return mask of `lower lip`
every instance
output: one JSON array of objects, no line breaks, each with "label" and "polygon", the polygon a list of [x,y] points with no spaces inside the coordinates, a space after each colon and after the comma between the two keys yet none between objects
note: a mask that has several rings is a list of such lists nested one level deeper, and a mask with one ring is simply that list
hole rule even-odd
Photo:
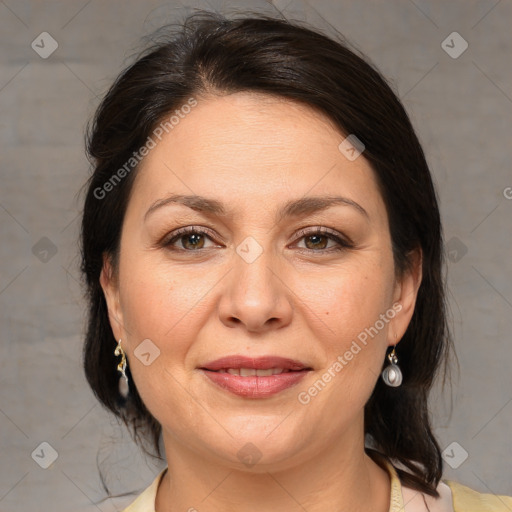
[{"label": "lower lip", "polygon": [[259,377],[257,376],[242,376],[205,370],[201,370],[209,379],[222,388],[234,394],[248,398],[265,398],[276,394],[284,390],[293,386],[305,377],[309,370],[295,371],[291,371],[276,375]]}]

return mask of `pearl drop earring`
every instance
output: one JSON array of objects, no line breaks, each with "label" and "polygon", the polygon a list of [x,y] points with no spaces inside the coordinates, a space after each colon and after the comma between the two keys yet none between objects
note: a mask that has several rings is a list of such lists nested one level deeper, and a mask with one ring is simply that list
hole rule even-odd
[{"label": "pearl drop earring", "polygon": [[[387,356],[390,363],[382,372],[381,376],[384,381],[388,386],[393,387],[397,387],[401,385],[403,378],[402,373],[400,369],[397,364],[398,363],[398,359],[395,352],[396,343],[392,351]],[[396,333],[395,336],[396,339]]]}]

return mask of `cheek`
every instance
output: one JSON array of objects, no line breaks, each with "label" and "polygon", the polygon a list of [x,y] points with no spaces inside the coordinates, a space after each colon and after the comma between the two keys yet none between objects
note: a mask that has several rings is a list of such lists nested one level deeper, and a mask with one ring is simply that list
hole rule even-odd
[{"label": "cheek", "polygon": [[373,325],[390,307],[390,301],[392,297],[392,281],[389,269],[378,262],[374,264],[348,266],[336,274],[332,273],[321,280],[315,280],[315,285],[309,282],[310,286],[305,287],[304,293],[308,298],[307,302],[314,306],[315,312],[325,325],[330,338],[334,345],[341,349],[346,345],[347,340],[354,339],[367,328]]},{"label": "cheek", "polygon": [[208,279],[208,275],[203,272],[197,271],[202,278],[192,278],[180,269],[169,265],[156,264],[148,258],[135,265],[127,266],[121,291],[122,308],[125,321],[125,327],[136,343],[138,339],[151,338],[159,347],[181,339],[184,331],[189,333],[198,325],[197,312],[208,288],[214,285],[214,279]]},{"label": "cheek", "polygon": [[[158,382],[168,377],[166,370],[173,370],[174,362],[186,348],[180,346],[179,340],[183,338],[185,328],[189,333],[194,324],[189,321],[189,313],[193,313],[194,291],[188,291],[185,295],[182,290],[182,284],[177,281],[169,271],[154,265],[146,265],[142,258],[138,263],[127,261],[120,276],[120,298],[129,355],[130,370],[141,394],[146,387],[158,386]],[[173,351],[168,351],[168,345],[173,342]],[[149,352],[151,357],[142,357],[142,355]]]},{"label": "cheek", "polygon": [[[192,341],[202,326],[197,314],[197,305],[204,293],[193,281],[187,285],[168,269],[162,269],[152,265],[150,271],[143,267],[127,269],[122,304],[126,330],[129,341],[129,367],[140,397],[147,408],[161,425],[172,425],[173,432],[180,432],[183,427],[179,421],[173,424],[174,419],[189,417],[191,404],[182,386],[187,382],[187,377],[183,372],[183,364]],[[149,352],[150,358],[142,355]]]},{"label": "cheek", "polygon": [[[318,325],[317,339],[322,341],[322,347],[325,357],[320,381],[316,387],[319,396],[318,405],[338,406],[353,410],[360,408],[368,399],[379,375],[387,345],[387,331],[395,312],[390,301],[392,297],[391,292],[390,268],[376,260],[374,264],[352,268],[347,267],[333,279],[333,275],[318,282],[313,294],[310,287],[308,304],[315,314],[311,316],[311,325]],[[321,318],[321,322],[315,321],[314,316]]]}]

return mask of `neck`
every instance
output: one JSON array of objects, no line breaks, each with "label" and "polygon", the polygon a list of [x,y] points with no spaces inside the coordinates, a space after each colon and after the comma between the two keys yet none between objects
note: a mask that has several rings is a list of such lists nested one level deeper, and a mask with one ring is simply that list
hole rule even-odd
[{"label": "neck", "polygon": [[242,470],[227,462],[223,465],[217,460],[185,448],[174,439],[164,434],[164,442],[169,466],[159,486],[156,502],[156,512],[196,511],[211,512],[221,510],[227,512],[275,512],[285,510],[316,512],[352,512],[361,511],[388,512],[390,500],[390,479],[388,473],[374,462],[364,451],[364,440],[362,436],[355,442],[340,443],[336,446],[328,446],[323,453],[318,453],[313,457],[288,466],[267,464],[264,468],[256,465],[246,470]]}]

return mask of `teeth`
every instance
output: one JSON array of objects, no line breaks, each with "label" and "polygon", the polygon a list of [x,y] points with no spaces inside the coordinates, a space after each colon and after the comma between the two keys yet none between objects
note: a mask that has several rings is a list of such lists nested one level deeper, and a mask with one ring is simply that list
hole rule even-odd
[{"label": "teeth", "polygon": [[273,375],[289,372],[291,370],[285,369],[287,370],[280,368],[275,368],[271,369]]},{"label": "teeth", "polygon": [[281,368],[262,369],[246,368],[234,369],[233,367],[228,369],[223,369],[219,370],[219,373],[228,373],[232,375],[236,375],[244,377],[249,376],[255,376],[262,377],[276,375],[287,372],[289,372],[289,370]]},{"label": "teeth", "polygon": [[260,369],[256,370],[256,375],[260,377],[269,376],[274,375],[274,370],[272,369]]},{"label": "teeth", "polygon": [[248,376],[256,376],[257,374],[257,370],[255,369],[250,369],[240,368],[239,371],[239,375],[243,377]]}]

